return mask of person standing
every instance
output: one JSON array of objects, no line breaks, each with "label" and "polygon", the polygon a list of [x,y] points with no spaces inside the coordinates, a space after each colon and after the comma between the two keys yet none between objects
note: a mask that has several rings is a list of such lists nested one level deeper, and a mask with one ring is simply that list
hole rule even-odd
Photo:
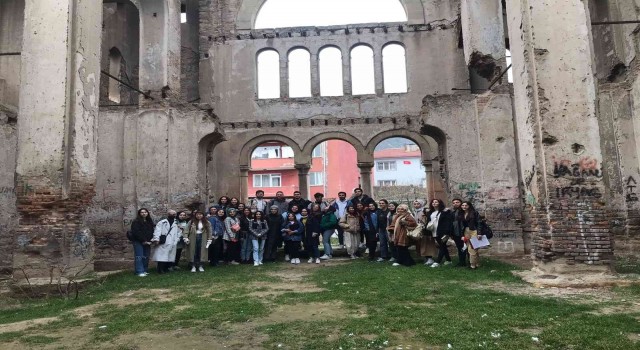
[{"label": "person standing", "polygon": [[155,246],[153,251],[152,260],[157,262],[157,270],[160,274],[169,272],[176,258],[177,245],[182,236],[182,232],[179,227],[176,218],[177,214],[175,210],[169,210],[167,213],[167,218],[160,221],[156,224],[152,240],[151,241]]},{"label": "person standing", "polygon": [[206,217],[208,218],[215,217],[219,208],[219,206],[215,205],[213,207],[212,205],[209,209]]},{"label": "person standing", "polygon": [[327,210],[323,215],[320,223],[322,232],[323,243],[324,251],[324,255],[319,258],[322,260],[328,260],[332,258],[333,251],[331,244],[331,238],[333,234],[338,226],[338,220],[335,214],[336,210],[334,206],[330,206]]},{"label": "person standing", "polygon": [[208,218],[212,228],[212,243],[209,247],[209,261],[211,266],[217,266],[219,262],[223,257],[223,238],[225,230],[224,220],[226,216],[224,210],[218,210],[215,217]]},{"label": "person standing", "polygon": [[[352,205],[351,201],[346,199],[347,193],[342,191],[338,193],[338,199],[334,201],[331,205],[335,208],[335,214],[338,221],[346,214],[346,208],[350,205]],[[338,233],[339,244],[341,249],[344,248],[344,231],[339,225],[337,229]]]},{"label": "person standing", "polygon": [[471,269],[476,269],[479,265],[479,254],[478,250],[474,248],[470,241],[471,238],[476,237],[481,240],[482,236],[478,234],[478,229],[479,215],[472,205],[470,201],[464,201],[461,205],[462,212],[459,215],[458,219],[464,228],[464,238],[469,256],[469,261]]},{"label": "person standing", "polygon": [[369,203],[375,203],[375,201],[367,195],[363,194],[363,190],[360,188],[355,188],[351,199],[351,204],[352,204],[357,207],[358,203],[362,203],[363,207],[367,207]]},{"label": "person standing", "polygon": [[[388,261],[392,263],[396,262],[397,258],[397,250],[394,242],[393,231],[387,230],[388,234],[389,242],[389,249],[391,258]],[[387,225],[391,225],[393,219],[397,213],[397,207],[400,205],[396,202],[389,202],[389,212],[387,215]]]},{"label": "person standing", "polygon": [[432,231],[428,231],[436,241],[438,245],[438,256],[435,261],[431,266],[431,267],[435,268],[441,265],[443,259],[446,259],[444,263],[446,265],[451,264],[451,260],[446,243],[447,239],[443,239],[443,237],[452,235],[453,227],[453,217],[452,212],[445,208],[445,203],[438,199],[434,199],[430,203],[427,211],[425,217],[427,224],[433,227]]},{"label": "person standing", "polygon": [[285,251],[288,256],[290,256],[290,260],[292,264],[299,264],[300,262],[299,255],[300,243],[302,239],[303,231],[302,224],[298,221],[293,213],[289,213],[283,225],[282,232],[283,239],[285,243]]},{"label": "person standing", "polygon": [[357,212],[355,207],[351,205],[347,207],[347,211],[344,217],[342,217],[339,223],[339,226],[344,229],[345,241],[347,252],[351,259],[356,259],[356,252],[357,252],[360,240],[361,227],[360,224],[360,216]]},{"label": "person standing", "polygon": [[315,203],[312,206],[305,223],[303,223],[305,235],[305,248],[309,256],[308,263],[313,263],[320,264],[319,239],[322,234],[321,222],[322,218],[322,210],[319,204]]},{"label": "person standing", "polygon": [[[417,240],[416,245],[417,250],[421,256],[424,260],[424,265],[429,266],[436,261],[432,258],[437,255],[437,249],[435,240],[433,236],[429,234],[424,234],[421,238]],[[427,220],[425,216],[427,211],[425,206],[427,201],[421,199],[417,199],[413,201],[413,214],[415,219],[418,223],[422,223],[426,228]]]},{"label": "person standing", "polygon": [[300,211],[303,208],[307,208],[308,206],[311,202],[308,200],[301,197],[301,192],[299,191],[294,191],[293,196],[294,197],[288,204],[288,211],[291,211],[292,206],[296,205]]},{"label": "person standing", "polygon": [[240,236],[241,250],[240,255],[242,264],[249,264],[251,259],[253,249],[251,236],[250,231],[250,222],[253,218],[253,214],[250,208],[245,207],[242,212],[238,211],[239,215],[241,213],[243,214],[239,217],[240,223]]},{"label": "person standing", "polygon": [[377,261],[379,262],[383,262],[389,258],[389,239],[388,234],[386,229],[389,223],[388,219],[389,211],[389,202],[385,199],[380,199],[378,202],[379,207],[377,212],[378,226],[378,238],[380,246],[380,256]]},{"label": "person standing", "polygon": [[264,192],[263,190],[259,190],[254,193],[256,197],[249,202],[250,209],[251,208],[255,207],[256,211],[260,211],[264,213],[267,211],[268,203],[266,199],[264,199]]},{"label": "person standing", "polygon": [[233,208],[228,208],[228,215],[225,219],[225,232],[223,238],[224,242],[226,245],[225,262],[232,265],[238,265],[240,258],[239,254],[240,252],[239,240],[240,230],[240,223],[238,218],[236,217],[237,209]]},{"label": "person standing", "polygon": [[368,262],[375,262],[375,254],[377,245],[378,237],[378,222],[377,211],[378,209],[375,203],[369,203],[368,206],[363,215],[363,232],[366,238],[366,244],[368,251]]},{"label": "person standing", "polygon": [[192,265],[191,273],[197,270],[204,273],[203,262],[208,260],[208,250],[209,246],[212,242],[212,234],[210,222],[205,217],[204,213],[200,211],[194,211],[192,218],[183,234],[184,241],[189,247],[189,258]]},{"label": "person standing", "polygon": [[282,240],[281,229],[285,220],[282,217],[279,212],[279,207],[276,205],[272,205],[266,218],[267,224],[269,228],[265,244],[264,261],[271,262],[275,262],[276,260],[278,247]]},{"label": "person standing", "polygon": [[411,244],[408,234],[409,231],[414,229],[417,227],[417,223],[411,214],[407,205],[403,204],[397,207],[397,213],[394,217],[389,228],[393,231],[394,241],[397,251],[397,260],[392,266],[410,266],[415,265],[415,262],[410,255],[409,249],[408,249]]},{"label": "person standing", "polygon": [[274,205],[278,207],[278,211],[280,215],[288,211],[289,207],[288,208],[288,203],[282,191],[277,191],[276,194],[276,198],[272,199],[269,204],[269,208],[272,208]]},{"label": "person standing", "polygon": [[249,228],[251,236],[251,240],[253,249],[253,254],[254,266],[258,266],[263,264],[263,260],[264,252],[265,241],[269,228],[267,222],[264,218],[264,215],[262,211],[256,211],[254,218],[250,220],[249,224]]},{"label": "person standing", "polygon": [[150,254],[151,241],[153,237],[155,226],[147,208],[142,208],[138,210],[136,218],[132,222],[130,231],[134,250],[134,266],[136,275],[140,277],[144,277],[148,275],[148,266]]},{"label": "person standing", "polygon": [[183,233],[187,225],[188,221],[188,214],[184,211],[180,211],[177,215],[178,222],[177,224],[180,231],[180,239],[177,245],[175,262],[174,263],[170,270],[174,271],[180,269],[179,264],[182,254],[182,252],[186,245],[185,245],[182,233]]},{"label": "person standing", "polygon": [[227,208],[229,207],[230,203],[230,198],[226,196],[223,196],[219,198],[218,202],[218,206],[219,210],[221,210],[225,211],[225,216],[226,214]]},{"label": "person standing", "polygon": [[462,211],[461,206],[462,200],[458,198],[452,199],[452,210],[451,208],[453,219],[453,230],[452,237],[455,243],[458,253],[458,262],[457,267],[466,267],[466,258],[467,254],[464,248],[464,226],[460,219]]},{"label": "person standing", "polygon": [[320,206],[322,212],[325,212],[329,206],[327,202],[323,200],[324,196],[324,194],[320,193],[315,193],[314,196],[314,202],[311,202],[307,207],[307,209],[311,210],[312,206],[316,204]]}]

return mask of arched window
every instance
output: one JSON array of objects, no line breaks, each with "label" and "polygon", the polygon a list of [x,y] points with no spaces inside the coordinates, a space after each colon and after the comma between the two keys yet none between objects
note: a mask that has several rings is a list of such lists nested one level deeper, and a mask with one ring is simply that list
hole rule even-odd
[{"label": "arched window", "polygon": [[274,50],[266,50],[259,53],[257,58],[258,82],[258,99],[280,98],[280,65],[278,52]]},{"label": "arched window", "polygon": [[319,65],[320,87],[320,92],[321,96],[343,96],[343,88],[342,55],[340,49],[333,47],[328,47],[321,50],[319,54]]},{"label": "arched window", "polygon": [[291,51],[288,56],[289,89],[289,97],[293,98],[304,97],[311,97],[311,80],[310,57],[310,53],[305,49],[299,48]]},{"label": "arched window", "polygon": [[[120,52],[117,48],[114,47],[109,50],[109,74],[114,77],[121,79],[121,74],[122,56]],[[121,103],[120,88],[120,83],[114,79],[110,78],[108,85],[108,99],[113,102],[117,103]]]},{"label": "arched window", "polygon": [[351,57],[350,64],[351,72],[352,94],[355,95],[375,94],[375,82],[374,63],[373,50],[368,46],[361,45],[354,47],[351,51]]},{"label": "arched window", "polygon": [[383,73],[384,89],[385,93],[407,93],[406,53],[404,47],[398,44],[389,44],[384,47],[382,51],[383,63]]},{"label": "arched window", "polygon": [[260,9],[255,22],[255,29],[307,26],[322,26],[364,23],[401,22],[407,22],[407,14],[402,3],[397,0],[319,0],[311,1],[289,0],[267,0]]}]

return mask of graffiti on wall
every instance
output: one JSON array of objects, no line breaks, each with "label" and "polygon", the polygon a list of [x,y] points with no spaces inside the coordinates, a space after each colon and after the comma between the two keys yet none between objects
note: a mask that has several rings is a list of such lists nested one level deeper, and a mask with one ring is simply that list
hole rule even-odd
[{"label": "graffiti on wall", "polygon": [[462,183],[458,184],[458,189],[461,193],[464,198],[470,201],[472,201],[475,199],[479,192],[480,187],[479,183],[475,182],[470,182],[468,183]]},{"label": "graffiti on wall", "polygon": [[637,182],[633,176],[629,176],[626,181],[625,189],[626,197],[627,202],[636,202],[639,200],[636,192],[637,186]]},{"label": "graffiti on wall", "polygon": [[556,198],[583,199],[590,198],[597,199],[602,197],[602,193],[599,187],[588,185],[586,181],[600,180],[603,176],[600,162],[596,159],[589,156],[585,156],[576,161],[565,159],[556,160],[554,156],[553,177],[559,179],[561,178],[569,180],[569,184],[556,187]]}]

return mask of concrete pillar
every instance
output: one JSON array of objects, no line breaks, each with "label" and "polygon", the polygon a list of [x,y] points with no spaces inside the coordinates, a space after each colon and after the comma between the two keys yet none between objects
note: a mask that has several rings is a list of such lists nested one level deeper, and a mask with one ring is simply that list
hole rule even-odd
[{"label": "concrete pillar", "polygon": [[505,40],[502,7],[502,2],[498,0],[461,0],[461,19],[465,60],[470,70],[470,82],[472,91],[480,92],[488,87],[494,78],[505,66]]},{"label": "concrete pillar", "polygon": [[317,53],[311,53],[310,57],[311,75],[311,95],[314,97],[320,96],[320,81],[319,62],[319,58]]},{"label": "concrete pillar", "polygon": [[241,166],[240,169],[240,197],[242,201],[246,201],[248,198],[248,178],[249,174],[250,166]]},{"label": "concrete pillar", "polygon": [[301,194],[302,198],[309,199],[309,177],[308,177],[311,166],[310,164],[295,164],[295,168],[298,170],[299,186],[299,190]]},{"label": "concrete pillar", "polygon": [[[97,148],[95,129],[99,97],[102,2],[74,0],[49,1],[27,0],[25,4],[25,16],[21,71],[20,102],[18,122],[18,151],[16,171],[16,182],[19,223],[16,240],[18,247],[14,253],[14,269],[23,269],[27,277],[45,277],[89,272],[93,270],[93,237],[89,228],[84,225],[83,215],[94,194]],[[18,278],[25,277],[19,272]]]},{"label": "concrete pillar", "polygon": [[423,160],[422,165],[424,166],[426,174],[426,182],[427,198],[430,200],[436,198],[435,189],[435,182],[436,180],[434,174],[434,169],[432,165],[432,162],[427,160]]},{"label": "concrete pillar", "polygon": [[357,165],[360,171],[360,177],[361,187],[364,193],[371,196],[373,191],[371,179],[372,171],[374,164],[373,162],[358,162]]},{"label": "concrete pillar", "polygon": [[384,94],[383,73],[383,61],[382,48],[376,47],[373,54],[374,64],[375,89],[376,95],[380,96]]},{"label": "concrete pillar", "polygon": [[289,77],[288,68],[288,54],[284,53],[279,53],[280,63],[280,98],[289,98],[289,85],[288,81]]},{"label": "concrete pillar", "polygon": [[535,268],[542,273],[588,270],[608,271],[613,258],[613,246],[604,197],[605,187],[602,169],[603,163],[596,102],[597,95],[590,25],[587,3],[579,0],[556,1],[550,0],[507,0],[508,23],[514,71],[514,102],[520,177],[524,185],[525,209],[523,213],[524,233],[532,235],[532,252]]}]

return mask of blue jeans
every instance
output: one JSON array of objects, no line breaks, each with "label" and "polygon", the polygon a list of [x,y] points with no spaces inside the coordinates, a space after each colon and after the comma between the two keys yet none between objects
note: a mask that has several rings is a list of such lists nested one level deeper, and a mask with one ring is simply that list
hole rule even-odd
[{"label": "blue jeans", "polygon": [[251,254],[253,250],[252,245],[252,241],[251,239],[247,237],[248,238],[241,239],[241,260],[244,261],[249,261],[251,258]]},{"label": "blue jeans", "polygon": [[331,238],[335,230],[331,229],[333,230],[325,230],[323,233],[323,238],[324,254],[329,256],[333,255],[332,254]]},{"label": "blue jeans", "polygon": [[193,262],[193,266],[196,267],[202,266],[201,260],[202,256],[201,257],[202,243],[202,234],[196,234],[195,250]]},{"label": "blue jeans", "polygon": [[253,258],[254,262],[262,263],[264,252],[265,240],[263,239],[258,240],[256,239],[252,239],[251,241],[253,248]]},{"label": "blue jeans", "polygon": [[380,249],[380,257],[386,260],[389,256],[389,249],[388,245],[389,241],[389,237],[387,232],[386,229],[384,230],[379,230],[378,237],[379,237]]},{"label": "blue jeans", "polygon": [[320,257],[320,254],[318,245],[314,244],[307,244],[306,248],[305,246],[307,252],[309,256],[309,258],[313,258],[316,259]]},{"label": "blue jeans", "polygon": [[149,262],[150,250],[151,250],[149,245],[144,245],[142,242],[136,241],[133,242],[134,254],[134,266],[136,274],[140,274],[148,272],[148,266]]}]

